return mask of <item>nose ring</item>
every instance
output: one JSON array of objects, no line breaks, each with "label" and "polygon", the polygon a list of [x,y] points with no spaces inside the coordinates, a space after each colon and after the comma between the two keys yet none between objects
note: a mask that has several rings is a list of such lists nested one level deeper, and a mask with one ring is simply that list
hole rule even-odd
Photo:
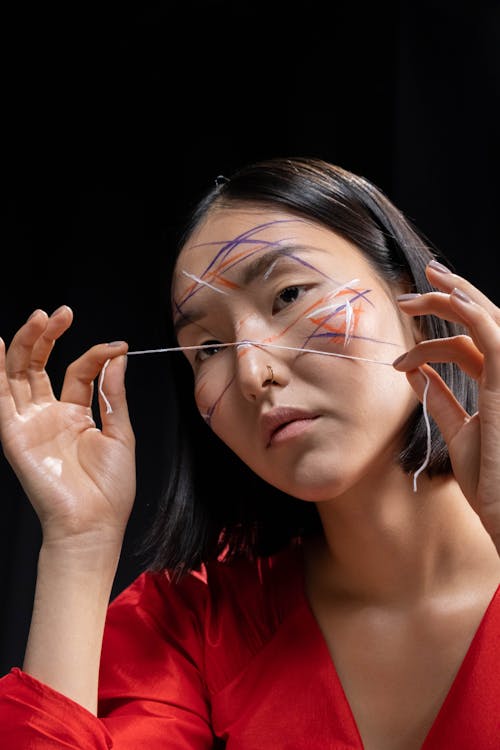
[{"label": "nose ring", "polygon": [[266,365],[267,369],[269,372],[269,376],[268,380],[271,382],[274,382],[274,375],[272,367],[270,365]]}]

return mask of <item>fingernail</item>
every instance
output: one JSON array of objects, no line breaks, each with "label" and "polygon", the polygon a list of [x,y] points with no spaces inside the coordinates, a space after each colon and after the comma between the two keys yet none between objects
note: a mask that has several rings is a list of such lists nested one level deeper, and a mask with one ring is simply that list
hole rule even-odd
[{"label": "fingernail", "polygon": [[452,295],[456,298],[465,303],[470,303],[473,301],[464,292],[457,288],[452,289]]},{"label": "fingernail", "polygon": [[122,345],[126,343],[125,342],[121,340],[117,340],[119,341],[108,342],[107,346],[113,346],[117,347]]},{"label": "fingernail", "polygon": [[401,355],[393,361],[392,365],[395,366],[397,366],[407,355],[407,353],[404,353]]},{"label": "fingernail", "polygon": [[435,260],[431,260],[428,264],[429,267],[441,273],[451,273],[450,269],[449,269],[445,266],[439,262]]},{"label": "fingernail", "polygon": [[409,301],[419,297],[422,295],[418,293],[409,293],[405,294],[397,295],[396,300],[399,302]]}]

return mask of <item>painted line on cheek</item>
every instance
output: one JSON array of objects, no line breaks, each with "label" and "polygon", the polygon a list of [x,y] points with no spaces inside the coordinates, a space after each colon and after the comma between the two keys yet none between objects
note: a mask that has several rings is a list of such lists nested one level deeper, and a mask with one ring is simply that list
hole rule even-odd
[{"label": "painted line on cheek", "polygon": [[325,356],[336,357],[355,360],[375,363],[390,366],[392,366],[394,360],[388,361],[379,360],[334,352],[327,352],[310,348],[288,346],[248,340],[237,342],[213,344],[162,348],[131,351],[127,352],[127,356],[139,355],[157,353],[165,353],[169,352],[198,350],[218,348],[255,346],[261,348],[274,348],[282,350],[296,351],[300,353],[311,353]]},{"label": "painted line on cheek", "polygon": [[[217,348],[229,347],[233,346],[242,347],[255,346],[259,348],[273,348],[281,350],[296,351],[302,354],[309,353],[372,363],[393,367],[393,361],[385,361],[325,351],[267,343],[244,340],[245,341],[217,344]],[[416,471],[413,478],[413,490],[417,493],[417,480],[419,475],[428,465],[430,458],[432,444],[431,437],[431,429],[427,407],[427,395],[430,383],[429,377],[423,371],[427,381],[424,391],[422,404],[427,436],[427,447],[425,459],[422,464]],[[209,349],[216,345],[194,345],[196,346],[159,348],[160,349],[137,350],[127,353],[127,356],[178,351]],[[233,376],[204,418],[209,426],[215,410],[225,393],[234,381]],[[102,385],[105,370],[110,360],[108,360],[103,367],[100,383],[100,392],[111,412],[111,407],[102,390]]]}]

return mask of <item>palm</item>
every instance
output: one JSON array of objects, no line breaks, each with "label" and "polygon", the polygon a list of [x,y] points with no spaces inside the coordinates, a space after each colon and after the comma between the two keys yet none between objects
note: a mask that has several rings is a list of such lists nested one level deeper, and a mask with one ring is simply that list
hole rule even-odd
[{"label": "palm", "polygon": [[[49,318],[39,310],[16,334],[6,355],[2,344],[0,348],[0,434],[4,452],[42,523],[44,538],[55,539],[73,538],[95,532],[99,536],[119,540],[123,535],[135,494],[134,437],[128,414],[123,381],[123,355],[126,351],[126,344],[94,346],[68,367],[59,400],[54,395],[45,367],[54,342],[71,325],[72,315],[70,308],[63,308]],[[96,428],[91,409],[95,377],[106,369],[109,364],[106,384],[114,405],[113,411],[107,413],[100,398],[102,429]]]},{"label": "palm", "polygon": [[[133,451],[129,445],[109,437],[96,428],[90,409],[77,405],[54,401],[37,405],[5,426],[3,437],[4,453],[14,469],[44,526],[53,525],[90,530],[93,524],[104,526],[125,523],[133,501],[135,476]],[[50,504],[45,503],[50,496]]]}]

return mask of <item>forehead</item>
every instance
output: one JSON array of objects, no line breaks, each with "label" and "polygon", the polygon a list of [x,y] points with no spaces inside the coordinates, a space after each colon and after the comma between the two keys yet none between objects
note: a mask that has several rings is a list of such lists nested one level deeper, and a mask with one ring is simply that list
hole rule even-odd
[{"label": "forehead", "polygon": [[361,251],[348,241],[322,225],[286,212],[252,208],[218,209],[207,217],[191,236],[181,251],[177,260],[173,281],[173,297],[181,297],[193,282],[192,277],[207,279],[223,276],[227,279],[262,260],[261,273],[265,274],[266,257],[271,265],[273,257],[292,248],[298,252],[315,252],[324,256],[323,262],[330,256],[340,272],[344,266],[347,274],[350,268],[359,268],[361,263],[366,271],[373,270]]}]

